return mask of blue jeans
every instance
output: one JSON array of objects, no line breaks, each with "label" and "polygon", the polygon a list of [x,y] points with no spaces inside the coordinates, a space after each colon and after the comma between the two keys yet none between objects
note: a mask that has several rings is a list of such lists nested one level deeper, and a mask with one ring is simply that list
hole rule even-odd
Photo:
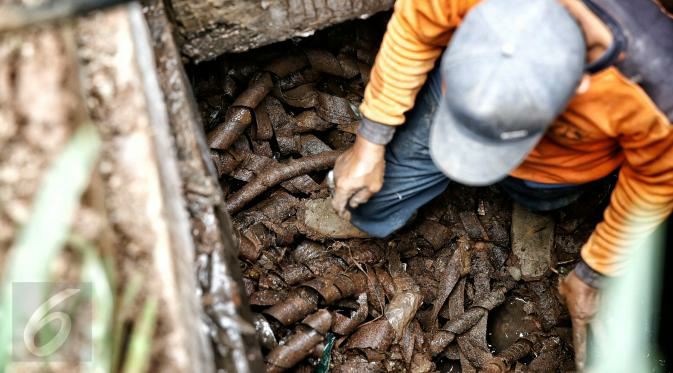
[{"label": "blue jeans", "polygon": [[[429,75],[426,83],[418,95],[414,107],[407,115],[406,123],[398,128],[391,142],[386,146],[384,183],[382,189],[371,197],[369,201],[355,209],[351,209],[351,221],[355,226],[373,236],[384,237],[405,225],[415,212],[419,208],[443,192],[449,184],[449,179],[439,170],[430,157],[428,144],[431,124],[441,96],[441,79],[437,67]],[[585,185],[556,185],[535,183],[509,177],[498,184],[514,199],[525,206],[534,210],[550,210],[567,205],[579,198]]]}]

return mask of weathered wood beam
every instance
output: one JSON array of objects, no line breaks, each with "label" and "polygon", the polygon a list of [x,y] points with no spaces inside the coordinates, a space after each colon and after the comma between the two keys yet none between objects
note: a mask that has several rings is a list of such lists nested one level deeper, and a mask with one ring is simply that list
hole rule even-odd
[{"label": "weathered wood beam", "polygon": [[167,0],[176,24],[182,51],[187,56],[197,62],[211,59],[226,52],[239,52],[298,36],[304,36],[324,27],[359,17],[365,17],[392,7],[394,0],[237,0],[233,1],[221,0]]},{"label": "weathered wood beam", "polygon": [[[168,120],[173,139],[180,172],[182,196],[186,202],[197,258],[194,276],[204,280],[199,283],[206,298],[202,303],[216,333],[212,335],[213,343],[217,348],[217,368],[236,373],[257,372],[263,369],[261,352],[255,335],[245,333],[235,325],[239,322],[252,325],[252,317],[242,283],[238,257],[238,249],[232,240],[233,233],[229,216],[224,209],[223,198],[216,171],[210,158],[201,120],[191,87],[181,62],[181,55],[173,37],[173,26],[167,18],[164,5],[161,1],[153,1],[144,8],[152,36],[157,71],[162,92],[168,111]],[[219,323],[224,318],[232,320],[228,329]]]}]

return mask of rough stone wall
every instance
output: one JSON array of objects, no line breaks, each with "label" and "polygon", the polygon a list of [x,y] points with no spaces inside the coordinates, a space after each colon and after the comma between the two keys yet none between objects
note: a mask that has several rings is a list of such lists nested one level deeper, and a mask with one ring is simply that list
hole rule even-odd
[{"label": "rough stone wall", "polygon": [[178,28],[178,34],[183,54],[197,62],[211,59],[225,52],[239,52],[298,36],[306,36],[318,29],[358,17],[365,17],[392,7],[394,0],[197,0],[167,0]]}]

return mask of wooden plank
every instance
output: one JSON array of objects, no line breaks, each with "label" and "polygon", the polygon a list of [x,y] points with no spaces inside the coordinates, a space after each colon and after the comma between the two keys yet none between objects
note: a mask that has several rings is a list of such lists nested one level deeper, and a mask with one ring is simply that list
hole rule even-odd
[{"label": "wooden plank", "polygon": [[316,30],[357,17],[365,17],[392,7],[394,0],[248,0],[226,1],[198,0],[169,0],[169,4],[177,27],[177,33],[183,54],[197,62],[211,59],[226,52],[240,52],[293,37],[309,35]]},{"label": "wooden plank", "polygon": [[[234,327],[225,328],[217,322],[224,317],[252,325],[252,316],[243,287],[237,248],[232,240],[233,235],[229,215],[224,211],[223,198],[216,171],[210,158],[202,123],[190,85],[181,62],[181,57],[173,36],[173,30],[161,1],[155,1],[144,8],[152,36],[156,67],[162,93],[168,112],[168,123],[174,142],[174,149],[180,174],[181,198],[185,201],[196,255],[200,264],[204,258],[210,264],[204,268],[197,267],[197,271],[210,271],[209,280],[198,284],[207,298],[201,303],[206,304],[205,311],[217,332],[212,342],[216,346],[228,346],[216,351],[217,368],[231,373],[256,372],[264,368],[260,349],[255,334],[246,334]],[[212,277],[213,272],[217,272],[219,277]],[[222,286],[226,283],[235,286]]]}]

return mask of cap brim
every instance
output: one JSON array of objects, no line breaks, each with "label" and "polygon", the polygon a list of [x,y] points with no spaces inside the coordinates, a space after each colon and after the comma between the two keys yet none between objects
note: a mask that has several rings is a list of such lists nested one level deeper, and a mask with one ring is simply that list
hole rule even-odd
[{"label": "cap brim", "polygon": [[512,140],[500,142],[489,140],[463,128],[457,121],[449,109],[446,100],[441,100],[431,127],[429,148],[431,157],[440,170],[453,180],[465,185],[478,186],[490,185],[503,179],[520,164],[543,136],[544,132],[517,140]]}]

